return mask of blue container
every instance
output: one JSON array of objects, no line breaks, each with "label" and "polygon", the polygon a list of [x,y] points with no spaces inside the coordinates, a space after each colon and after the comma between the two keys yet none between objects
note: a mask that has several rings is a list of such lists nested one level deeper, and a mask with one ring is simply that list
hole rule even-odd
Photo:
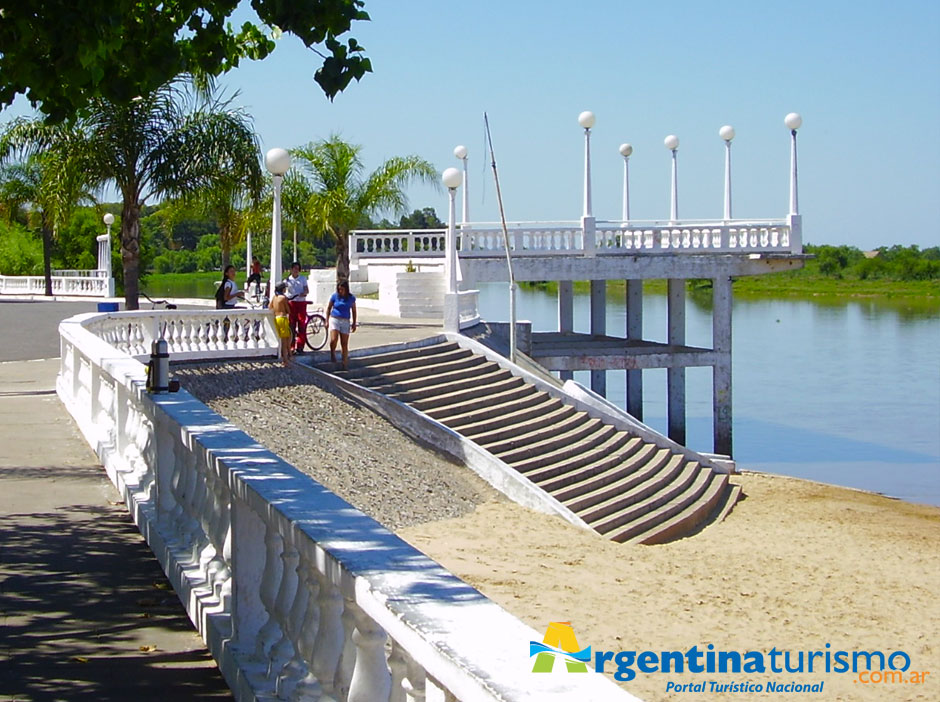
[{"label": "blue container", "polygon": [[119,302],[98,302],[97,305],[97,312],[115,312],[119,311]]}]

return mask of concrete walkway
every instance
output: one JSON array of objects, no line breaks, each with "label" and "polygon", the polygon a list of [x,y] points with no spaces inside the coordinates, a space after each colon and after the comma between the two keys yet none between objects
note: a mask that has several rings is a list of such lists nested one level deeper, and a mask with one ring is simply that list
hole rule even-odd
[{"label": "concrete walkway", "polygon": [[55,700],[182,700],[231,699],[231,694],[155,560],[94,455],[53,391],[59,360],[9,360],[59,355],[56,327],[61,318],[96,309],[95,303],[29,302],[0,302],[0,547],[0,702]]},{"label": "concrete walkway", "polygon": [[[0,539],[0,702],[85,699],[121,701],[231,699],[229,690],[158,565],[94,455],[54,393],[59,351],[57,324],[66,317],[96,310],[96,301],[60,301],[0,300]],[[351,349],[423,338],[439,332],[441,322],[383,317],[366,308],[360,310],[361,329],[351,337]]]}]

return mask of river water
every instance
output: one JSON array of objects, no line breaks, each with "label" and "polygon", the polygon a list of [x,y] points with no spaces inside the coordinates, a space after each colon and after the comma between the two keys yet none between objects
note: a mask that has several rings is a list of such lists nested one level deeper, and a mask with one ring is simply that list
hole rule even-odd
[{"label": "river water", "polygon": [[[882,298],[736,299],[733,308],[733,454],[740,468],[764,471],[865,489],[908,500],[940,505],[940,306]],[[692,449],[712,450],[711,368],[687,368],[687,443]],[[557,330],[556,296],[539,290],[518,290],[517,318],[531,320],[535,331]],[[644,422],[662,432],[666,432],[666,370],[644,370]],[[687,344],[695,346],[711,346],[710,292],[703,295],[690,295],[687,304]],[[644,295],[644,340],[666,341],[666,295]],[[481,287],[481,313],[486,320],[508,320],[508,285],[484,283]],[[607,327],[609,334],[623,336],[626,325],[623,297],[608,296]],[[623,408],[625,400],[625,372],[608,371],[608,398]],[[589,296],[575,295],[575,331],[589,331]],[[574,379],[589,387],[589,372],[577,372]]]},{"label": "river water", "polygon": [[[771,472],[874,491],[912,501],[940,505],[940,304],[885,298],[746,299],[736,295],[733,308],[733,454],[740,468]],[[687,443],[692,449],[712,451],[711,368],[687,368]],[[539,290],[518,290],[518,318],[531,320],[535,331],[557,330],[556,296]],[[644,370],[644,422],[666,433],[666,370]],[[687,344],[707,347],[711,345],[710,292],[702,295],[690,294],[687,303]],[[644,295],[644,339],[666,341],[666,295]],[[481,316],[490,321],[508,321],[507,284],[480,284]],[[625,334],[625,301],[613,294],[608,296],[607,330],[612,336]],[[625,372],[612,370],[608,374],[608,398],[623,408],[625,401]],[[147,291],[162,296],[211,297],[214,285],[198,290],[187,280],[180,289]],[[575,295],[575,330],[589,331],[589,296]],[[574,379],[589,387],[589,372],[577,372]]]}]

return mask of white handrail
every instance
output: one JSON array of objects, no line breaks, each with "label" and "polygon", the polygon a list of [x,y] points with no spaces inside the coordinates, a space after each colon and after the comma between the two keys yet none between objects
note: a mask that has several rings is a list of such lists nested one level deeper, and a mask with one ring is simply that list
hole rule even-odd
[{"label": "white handrail", "polygon": [[[206,357],[274,350],[276,341],[267,336],[269,315],[248,311],[145,311],[77,316],[60,323],[61,363],[56,390],[116,485],[239,701],[263,698],[392,702],[420,699],[496,701],[637,700],[601,675],[532,675],[528,643],[542,637],[354,507],[261,446],[185,392],[151,395],[144,390],[144,366],[131,355],[171,320],[187,331],[172,339],[171,348],[222,343],[220,348],[200,350]],[[219,340],[218,330],[227,318],[231,328],[262,323],[266,333],[252,349],[241,336]]]}]

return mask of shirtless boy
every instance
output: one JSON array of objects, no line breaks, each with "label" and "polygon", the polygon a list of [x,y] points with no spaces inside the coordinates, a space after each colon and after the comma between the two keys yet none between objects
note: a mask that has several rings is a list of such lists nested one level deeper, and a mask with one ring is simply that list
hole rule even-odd
[{"label": "shirtless boy", "polygon": [[288,366],[291,353],[291,335],[289,319],[290,315],[290,308],[288,300],[284,294],[286,288],[286,284],[282,282],[275,287],[275,295],[270,303],[270,309],[274,315],[275,319],[275,326],[280,342],[280,356],[284,366]]}]

